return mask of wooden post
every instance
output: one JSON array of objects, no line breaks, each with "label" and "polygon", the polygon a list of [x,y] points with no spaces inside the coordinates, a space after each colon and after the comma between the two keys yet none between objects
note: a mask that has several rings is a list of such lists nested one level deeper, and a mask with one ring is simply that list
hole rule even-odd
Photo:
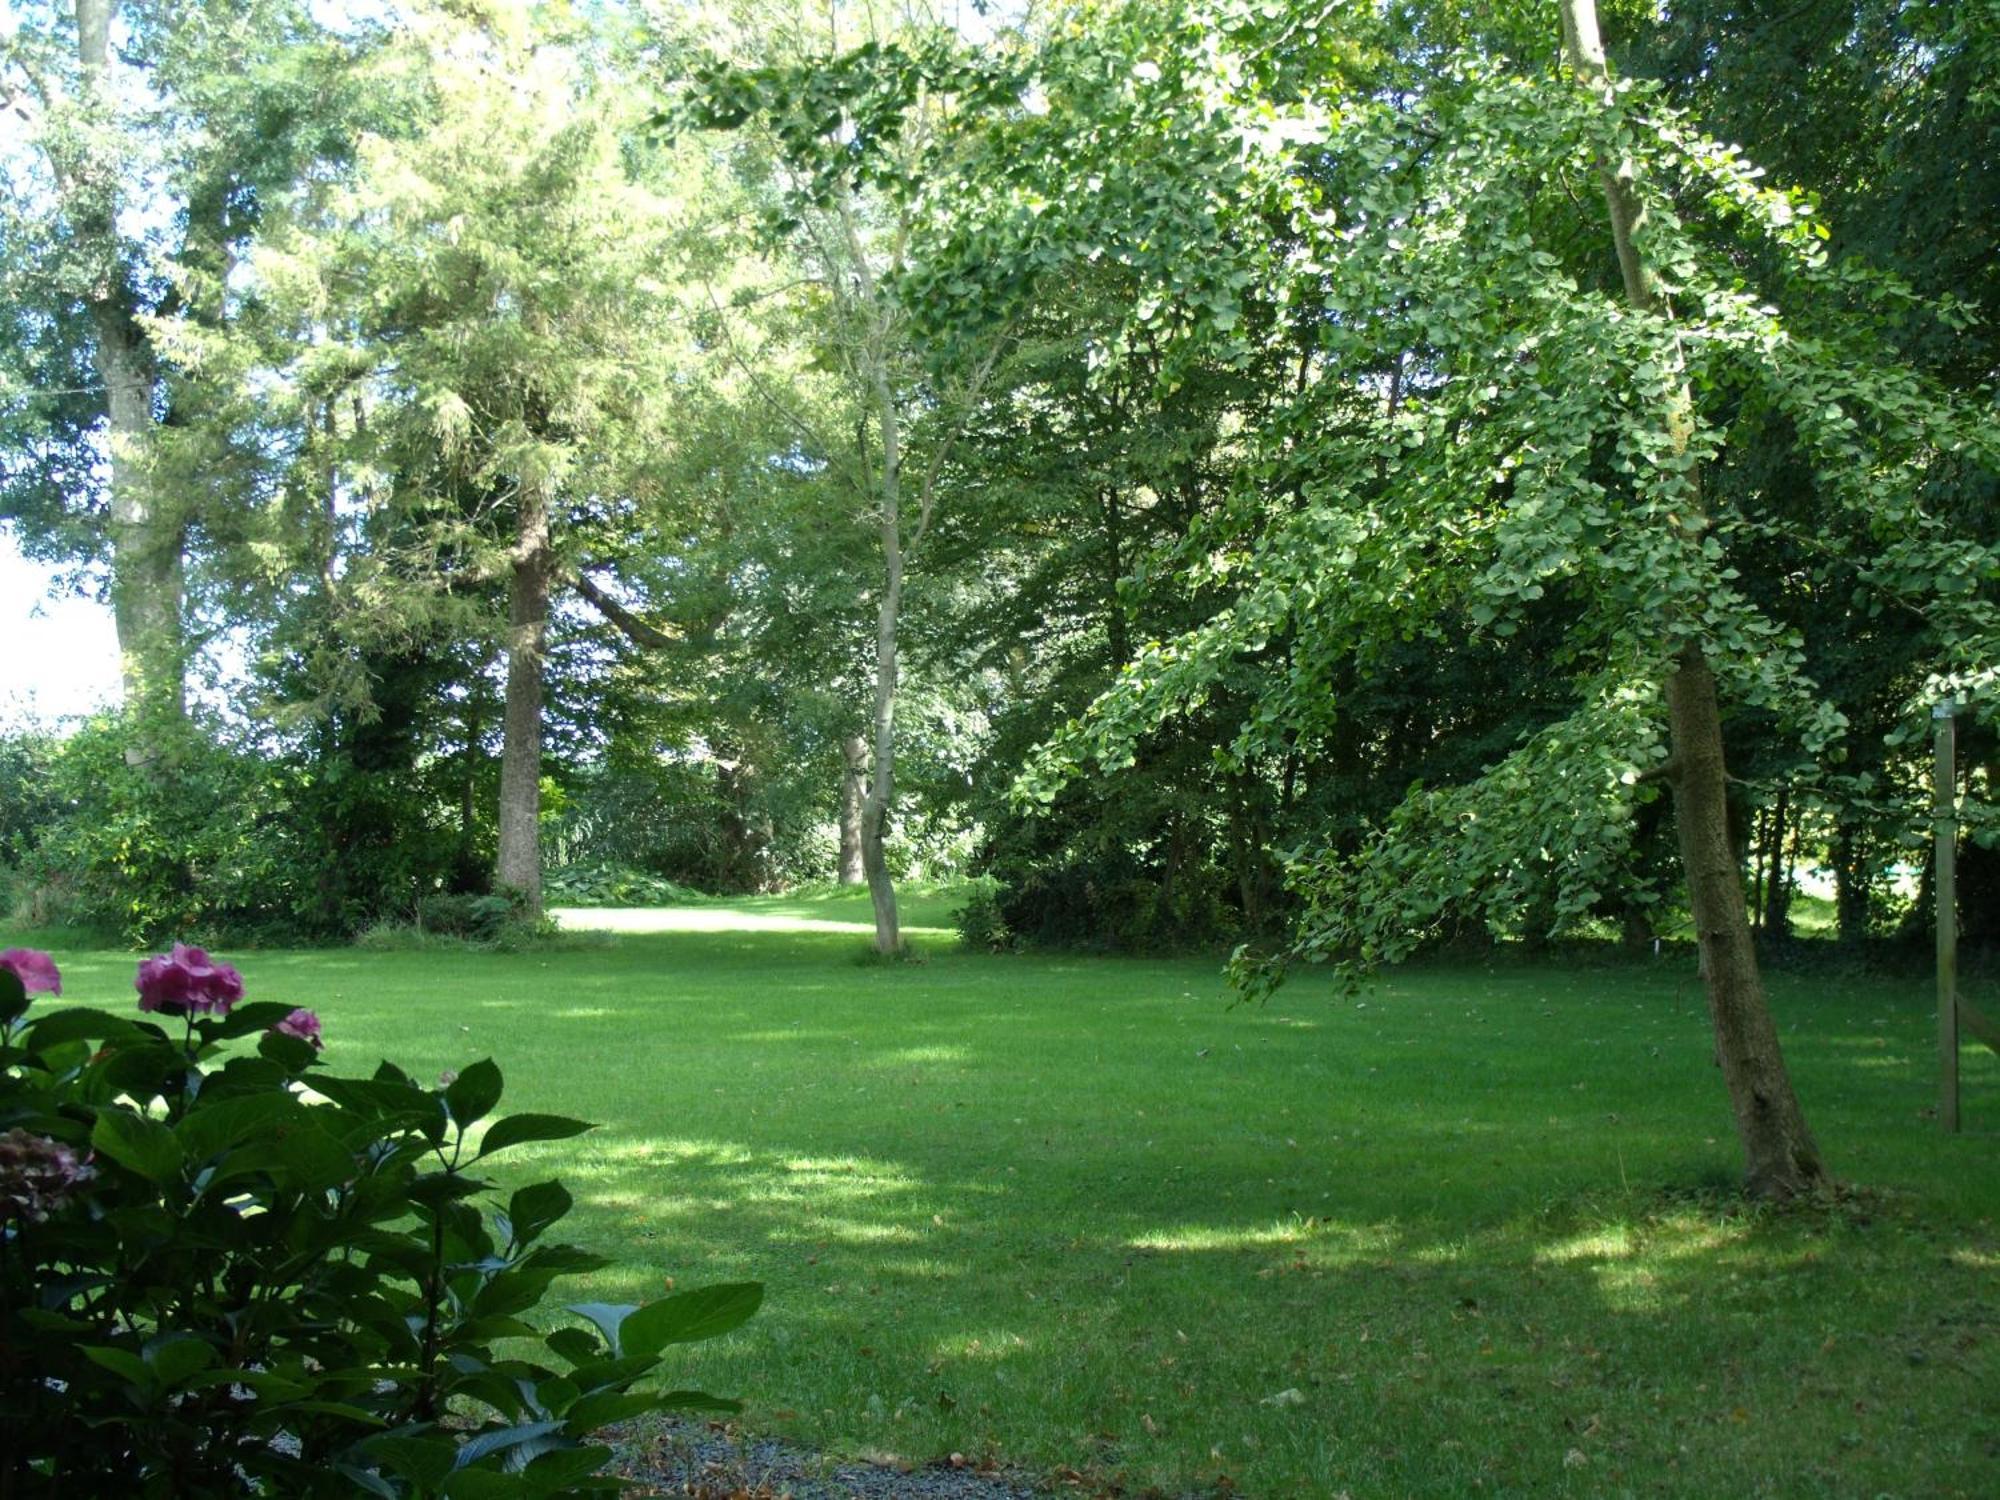
[{"label": "wooden post", "polygon": [[1948,696],[1934,706],[1935,740],[1934,767],[1934,877],[1940,1081],[1939,1116],[1941,1129],[1948,1134],[1959,1132],[1959,1033],[1956,988],[1956,920],[1955,875],[1956,816],[1954,703]]}]

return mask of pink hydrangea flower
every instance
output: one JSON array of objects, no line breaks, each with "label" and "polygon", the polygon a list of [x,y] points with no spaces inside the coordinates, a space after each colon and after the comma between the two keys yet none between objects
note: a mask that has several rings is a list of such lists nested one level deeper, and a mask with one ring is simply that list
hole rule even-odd
[{"label": "pink hydrangea flower", "polygon": [[297,1008],[270,1028],[273,1032],[309,1042],[316,1051],[323,1047],[321,1023],[315,1012],[305,1008]]},{"label": "pink hydrangea flower", "polygon": [[214,960],[204,949],[176,943],[169,955],[156,955],[140,962],[134,984],[139,993],[139,1008],[145,1012],[166,1012],[172,1014],[225,1013],[244,995],[241,974],[229,964]]},{"label": "pink hydrangea flower", "polygon": [[61,995],[61,981],[59,971],[51,955],[45,951],[22,948],[12,948],[0,953],[0,967],[11,971],[20,979],[28,995],[44,994]]}]

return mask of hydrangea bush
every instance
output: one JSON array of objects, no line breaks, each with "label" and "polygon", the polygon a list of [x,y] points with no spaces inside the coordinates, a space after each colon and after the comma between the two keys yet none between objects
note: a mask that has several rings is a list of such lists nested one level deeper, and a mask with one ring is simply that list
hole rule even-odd
[{"label": "hydrangea bush", "polygon": [[[0,1444],[9,1495],[554,1498],[615,1492],[596,1433],[607,1424],[665,1408],[732,1411],[737,1405],[693,1391],[648,1389],[669,1346],[721,1335],[749,1318],[762,1298],[757,1283],[711,1286],[637,1307],[580,1304],[574,1323],[546,1333],[527,1320],[558,1277],[602,1268],[605,1259],[545,1237],[572,1205],[559,1182],[535,1182],[482,1213],[489,1161],[515,1145],[577,1136],[586,1123],[542,1113],[494,1117],[503,1078],[490,1060],[428,1088],[387,1062],[365,1079],[327,1071],[319,1017],[282,1003],[243,1003],[243,976],[199,949],[180,945],[139,965],[137,1019],[100,1008],[31,1006],[62,988],[50,955],[20,948],[0,953]],[[526,1341],[527,1353],[501,1357],[500,1340]]]}]

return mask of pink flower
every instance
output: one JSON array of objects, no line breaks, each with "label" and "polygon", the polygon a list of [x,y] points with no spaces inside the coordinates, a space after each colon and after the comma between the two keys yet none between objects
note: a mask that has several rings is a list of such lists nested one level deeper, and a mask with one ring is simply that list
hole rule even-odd
[{"label": "pink flower", "polygon": [[157,955],[141,961],[134,984],[140,995],[139,1007],[143,1012],[192,1013],[226,1013],[243,994],[242,975],[230,964],[212,960],[206,950],[177,943],[169,955]]},{"label": "pink flower", "polygon": [[290,1014],[270,1028],[273,1032],[309,1042],[316,1051],[323,1047],[320,1018],[311,1009],[296,1008]]},{"label": "pink flower", "polygon": [[24,948],[12,948],[0,953],[0,969],[10,970],[20,979],[27,994],[61,994],[61,983],[59,971],[51,955],[43,951]]}]

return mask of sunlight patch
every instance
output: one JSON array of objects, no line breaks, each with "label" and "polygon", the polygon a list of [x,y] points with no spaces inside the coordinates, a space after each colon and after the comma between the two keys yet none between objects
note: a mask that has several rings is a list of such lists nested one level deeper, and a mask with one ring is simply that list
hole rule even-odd
[{"label": "sunlight patch", "polygon": [[[780,912],[747,911],[733,906],[708,907],[628,908],[551,908],[547,914],[563,930],[645,934],[652,933],[767,932],[873,934],[873,918],[864,908],[850,921]],[[903,924],[903,933],[944,933],[950,929]]]},{"label": "sunlight patch", "polygon": [[1028,1342],[1021,1334],[1008,1330],[987,1329],[975,1334],[958,1334],[940,1340],[935,1346],[936,1356],[942,1358],[993,1361],[1007,1358],[1028,1347]]},{"label": "sunlight patch", "polygon": [[1130,1248],[1163,1252],[1202,1252],[1249,1250],[1341,1240],[1346,1252],[1392,1249],[1396,1236],[1390,1226],[1337,1225],[1317,1218],[1293,1216],[1262,1227],[1245,1226],[1189,1225],[1146,1233],[1125,1241]]},{"label": "sunlight patch", "polygon": [[967,1049],[959,1045],[944,1045],[940,1044],[907,1048],[884,1054],[876,1061],[884,1065],[938,1064],[954,1064],[968,1061]]},{"label": "sunlight patch", "polygon": [[1586,1232],[1536,1251],[1535,1260],[1542,1264],[1561,1264],[1582,1261],[1626,1258],[1634,1254],[1636,1249],[1629,1229],[1621,1224]]}]

